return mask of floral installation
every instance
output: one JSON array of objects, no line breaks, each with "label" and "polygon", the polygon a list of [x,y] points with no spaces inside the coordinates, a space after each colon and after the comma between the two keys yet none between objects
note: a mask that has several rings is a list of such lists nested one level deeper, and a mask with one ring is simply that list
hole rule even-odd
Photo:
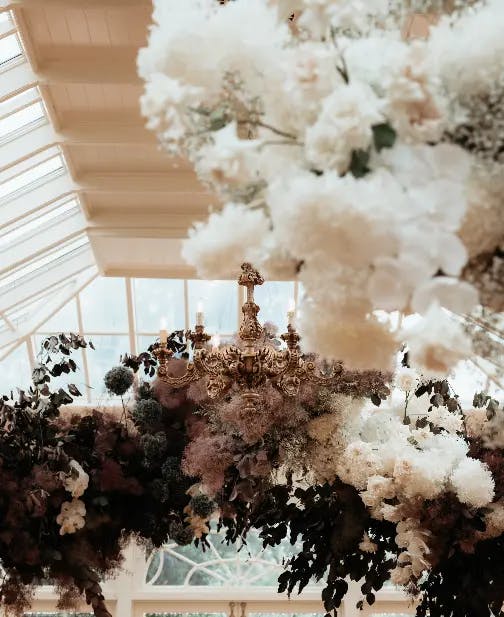
[{"label": "floral installation", "polygon": [[[0,408],[0,560],[5,573],[0,585],[0,602],[16,617],[28,610],[35,585],[50,578],[61,591],[60,609],[72,608],[83,594],[97,617],[110,617],[99,583],[120,569],[123,549],[132,538],[151,550],[170,539],[183,546],[194,542],[205,551],[207,534],[222,529],[226,542],[246,543],[248,533],[255,528],[267,547],[287,538],[303,548],[287,561],[279,580],[279,592],[300,590],[314,580],[325,580],[322,598],[327,613],[337,615],[351,579],[360,583],[362,594],[358,607],[374,603],[376,594],[388,580],[400,586],[417,602],[417,617],[474,616],[489,617],[500,613],[504,598],[504,408],[497,400],[478,392],[470,408],[464,408],[448,382],[423,376],[410,367],[408,352],[395,374],[344,369],[330,386],[304,385],[296,397],[288,397],[264,385],[255,418],[245,417],[233,387],[218,399],[208,399],[204,378],[178,390],[155,378],[157,342],[137,356],[126,355],[104,378],[105,387],[117,396],[124,396],[127,382],[134,393],[122,417],[98,409],[80,416],[65,408],[78,394],[74,385],[51,392],[51,377],[78,370],[70,357],[72,350],[89,345],[80,335],[62,335],[44,340],[44,353],[34,372],[31,390],[2,398]],[[167,342],[174,351],[169,374],[182,374],[193,351],[178,332]],[[265,344],[280,345],[272,328],[264,328]]]},{"label": "floral installation", "polygon": [[[502,110],[504,49],[499,25],[503,13],[500,0],[469,2],[370,0],[239,0],[221,3],[215,0],[155,0],[148,46],[140,51],[137,69],[146,86],[141,102],[144,116],[167,152],[190,159],[201,182],[215,192],[215,206],[206,223],[196,224],[184,246],[185,259],[205,278],[231,277],[243,261],[251,261],[273,279],[297,276],[304,288],[299,327],[305,347],[333,359],[335,354],[350,368],[391,370],[396,351],[405,340],[411,347],[411,365],[422,373],[439,377],[472,352],[470,342],[460,323],[446,312],[469,313],[480,301],[502,311],[504,227],[502,200],[503,129]],[[377,310],[421,313],[423,320],[413,331],[392,329],[389,322],[378,319]],[[400,33],[412,12],[431,15],[428,38],[404,40]]]}]

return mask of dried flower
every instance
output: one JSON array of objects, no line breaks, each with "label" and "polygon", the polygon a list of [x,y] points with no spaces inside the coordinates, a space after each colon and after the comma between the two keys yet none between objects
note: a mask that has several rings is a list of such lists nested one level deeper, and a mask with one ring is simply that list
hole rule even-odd
[{"label": "dried flower", "polygon": [[116,366],[107,372],[104,378],[104,384],[108,391],[114,395],[121,396],[126,393],[128,389],[132,386],[134,379],[134,373],[129,369],[123,366]]}]

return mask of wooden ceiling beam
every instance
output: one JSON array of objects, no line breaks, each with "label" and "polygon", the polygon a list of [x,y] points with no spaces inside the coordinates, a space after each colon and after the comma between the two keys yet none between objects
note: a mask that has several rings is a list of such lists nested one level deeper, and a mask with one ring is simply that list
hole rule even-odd
[{"label": "wooden ceiling beam", "polygon": [[[140,193],[188,192],[202,192],[202,187],[198,182],[194,173],[187,171],[143,173],[139,172],[113,172],[104,170],[99,172],[86,173],[76,176],[75,181],[81,190],[96,192],[104,192],[108,193],[115,192]],[[139,204],[143,202],[140,198]]]},{"label": "wooden ceiling beam", "polygon": [[41,46],[37,48],[37,66],[36,71],[38,79],[41,83],[49,85],[64,83],[106,84],[142,84],[137,72],[136,61],[138,51],[137,47],[122,46],[53,45],[49,47]]},{"label": "wooden ceiling beam", "polygon": [[13,10],[23,8],[51,7],[74,8],[84,9],[87,8],[97,8],[118,7],[123,8],[143,6],[147,6],[152,4],[151,0],[0,0],[0,11],[5,10]]}]

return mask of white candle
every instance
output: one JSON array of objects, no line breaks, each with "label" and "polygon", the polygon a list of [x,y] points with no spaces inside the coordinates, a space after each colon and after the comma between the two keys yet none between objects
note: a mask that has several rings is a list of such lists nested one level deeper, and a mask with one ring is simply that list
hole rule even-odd
[{"label": "white candle", "polygon": [[289,305],[287,313],[287,321],[289,325],[294,325],[295,317],[295,301],[292,297],[289,302]]},{"label": "white candle", "polygon": [[204,318],[203,303],[200,301],[197,306],[196,319],[196,325],[199,326],[204,326]]},{"label": "white candle", "polygon": [[167,324],[165,317],[161,319],[160,330],[160,341],[163,345],[164,342],[166,345],[168,337]]},{"label": "white candle", "polygon": [[219,334],[215,334],[212,338],[212,350],[215,351],[219,349],[220,343],[220,336]]}]

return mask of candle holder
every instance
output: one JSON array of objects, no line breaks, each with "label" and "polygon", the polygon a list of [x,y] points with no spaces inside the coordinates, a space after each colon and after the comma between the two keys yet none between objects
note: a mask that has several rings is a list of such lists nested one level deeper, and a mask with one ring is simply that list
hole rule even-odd
[{"label": "candle holder", "polygon": [[213,399],[222,395],[235,385],[241,393],[245,410],[252,412],[258,409],[261,399],[258,390],[269,382],[286,396],[293,397],[297,395],[301,382],[306,381],[323,385],[328,385],[338,378],[343,369],[341,363],[332,364],[330,374],[321,373],[316,362],[303,356],[299,346],[300,337],[292,324],[288,325],[287,332],[280,337],[287,345],[286,349],[276,350],[262,341],[263,329],[257,318],[260,308],[254,301],[254,288],[264,283],[263,276],[248,263],[244,263],[238,283],[246,288],[246,300],[242,307],[243,318],[239,330],[239,339],[244,344],[240,347],[233,345],[218,349],[209,350],[206,345],[211,338],[204,330],[204,326],[196,325],[194,332],[188,331],[185,337],[194,344],[194,360],[188,364],[186,373],[180,377],[175,377],[168,374],[167,365],[173,354],[162,345],[156,353],[159,363],[158,378],[175,388],[187,386],[193,381],[206,377],[208,396]]},{"label": "candle holder", "polygon": [[212,336],[205,332],[205,326],[202,324],[197,324],[195,327],[195,331],[187,330],[185,334],[186,339],[191,341],[194,349],[196,350],[204,348],[207,343],[211,340]]}]

